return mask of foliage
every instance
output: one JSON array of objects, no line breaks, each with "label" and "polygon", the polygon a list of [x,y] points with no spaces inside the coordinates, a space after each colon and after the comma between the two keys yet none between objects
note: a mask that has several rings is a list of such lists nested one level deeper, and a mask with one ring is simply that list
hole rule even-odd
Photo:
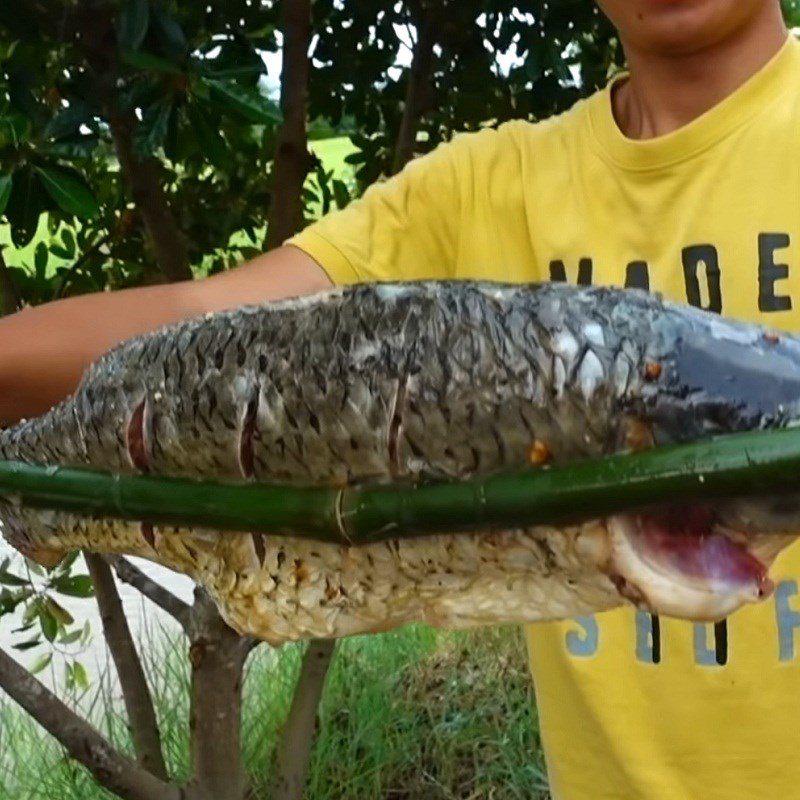
[{"label": "foliage", "polygon": [[[522,636],[513,628],[472,633],[448,633],[417,627],[386,635],[355,638],[344,642],[334,663],[320,717],[320,729],[307,796],[316,800],[367,800],[379,798],[442,800],[455,797],[493,797],[497,800],[546,797],[546,783]],[[0,704],[0,800],[34,797],[38,800],[103,800],[112,796],[98,788],[82,769],[61,758],[61,748],[10,705]],[[254,800],[267,797],[268,776],[264,771],[289,704],[291,686],[299,669],[301,647],[291,646],[275,651],[260,648],[250,662],[245,683],[244,728],[245,758],[254,786]],[[141,649],[146,654],[145,667],[154,690],[165,752],[172,774],[188,774],[188,676],[183,643],[152,627]],[[129,733],[110,676],[101,676],[94,720],[113,742],[131,753]]]},{"label": "foliage", "polygon": [[[267,175],[279,116],[277,108],[258,88],[265,67],[260,53],[275,49],[273,8],[245,1],[210,4],[182,4],[178,10],[155,0],[68,3],[47,1],[0,9],[0,120],[0,198],[15,248],[23,247],[36,235],[40,214],[47,212],[49,240],[38,249],[33,268],[12,275],[28,302],[41,302],[60,295],[137,284],[158,278],[146,245],[140,214],[133,206],[115,157],[115,127],[134,124],[133,146],[136,159],[159,158],[163,185],[188,244],[190,261],[198,267],[207,256],[218,270],[251,255],[269,203]],[[249,245],[229,246],[232,233],[244,230],[250,237]],[[51,257],[62,261],[51,269]]]},{"label": "foliage", "polygon": [[[37,650],[37,655],[29,666],[33,675],[52,666],[54,654],[63,664],[66,690],[86,690],[89,685],[88,673],[79,659],[92,636],[88,621],[84,623],[77,622],[70,611],[63,605],[62,597],[85,598],[93,596],[92,582],[88,575],[74,573],[78,553],[74,552],[55,568],[47,571],[27,559],[14,564],[9,557],[0,562],[0,619],[21,610],[21,623],[13,632],[18,638],[14,647],[19,652]],[[44,643],[50,646],[46,649],[41,648]]]}]

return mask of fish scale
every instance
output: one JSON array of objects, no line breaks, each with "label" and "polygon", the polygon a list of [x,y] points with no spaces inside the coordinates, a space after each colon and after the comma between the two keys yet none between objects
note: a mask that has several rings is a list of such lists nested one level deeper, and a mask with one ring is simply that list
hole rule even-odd
[{"label": "fish scale", "polygon": [[[800,415],[800,342],[666,301],[643,292],[553,284],[521,285],[464,282],[364,285],[193,319],[122,344],[91,366],[75,395],[43,416],[0,433],[0,458],[108,471],[303,486],[335,486],[460,480],[615,452],[643,442],[655,446],[729,432],[794,424]],[[451,626],[554,618],[612,607],[631,595],[614,575],[608,526],[601,519],[559,531],[545,527],[470,536],[471,531],[353,548],[285,538],[150,526],[28,509],[9,503],[0,508],[5,533],[13,542],[52,548],[76,547],[146,556],[190,575],[211,590],[227,620],[240,630],[272,641],[378,630],[420,619]],[[774,532],[786,518],[800,522],[797,504],[765,500],[726,504],[726,514],[760,532]]]}]

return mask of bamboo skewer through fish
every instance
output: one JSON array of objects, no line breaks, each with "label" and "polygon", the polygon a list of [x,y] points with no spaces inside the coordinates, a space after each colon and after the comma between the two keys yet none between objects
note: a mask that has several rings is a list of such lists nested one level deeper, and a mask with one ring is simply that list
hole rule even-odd
[{"label": "bamboo skewer through fish", "polygon": [[[588,458],[705,439],[712,435],[792,426],[800,415],[800,343],[796,339],[665,303],[656,297],[620,290],[462,283],[363,286],[197,319],[124,344],[95,364],[74,397],[41,418],[19,425],[0,436],[0,458],[32,464],[302,488],[375,488],[373,494],[446,481],[461,487],[532,467],[576,465]],[[44,559],[75,547],[143,555],[187,573],[206,586],[233,627],[274,642],[385,629],[418,619],[451,626],[550,619],[614,607],[628,600],[653,610],[689,618],[714,619],[770,592],[766,567],[800,523],[800,496],[766,486],[760,498],[706,500],[641,514],[631,486],[631,508],[591,520],[578,511],[563,530],[544,525],[466,535],[481,522],[468,516],[462,531],[351,546],[247,531],[225,535],[207,525],[185,528],[46,511],[10,501],[2,509],[5,535],[20,549]]]}]

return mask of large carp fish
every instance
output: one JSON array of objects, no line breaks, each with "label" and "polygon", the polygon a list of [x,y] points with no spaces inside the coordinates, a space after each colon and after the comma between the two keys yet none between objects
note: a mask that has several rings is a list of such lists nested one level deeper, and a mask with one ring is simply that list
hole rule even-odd
[{"label": "large carp fish", "polygon": [[[108,471],[297,486],[410,485],[483,476],[751,430],[788,427],[800,420],[800,339],[727,320],[637,291],[546,285],[434,282],[364,285],[194,319],[124,343],[92,365],[75,395],[41,417],[0,433],[0,458],[44,465],[86,467]],[[556,619],[608,609],[630,602],[656,613],[697,620],[716,620],[772,592],[767,568],[800,528],[800,492],[689,505],[676,496],[670,508],[621,514],[568,526],[450,533],[350,546],[273,535],[170,527],[26,508],[8,498],[0,506],[4,536],[21,552],[50,563],[74,548],[142,556],[189,575],[210,592],[230,626],[271,643],[385,630],[415,620],[450,627]]]}]

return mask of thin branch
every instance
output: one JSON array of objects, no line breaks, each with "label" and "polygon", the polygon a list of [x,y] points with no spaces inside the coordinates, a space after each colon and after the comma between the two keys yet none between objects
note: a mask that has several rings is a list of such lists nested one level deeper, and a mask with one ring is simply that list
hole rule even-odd
[{"label": "thin branch", "polygon": [[438,25],[437,15],[432,8],[420,9],[417,19],[417,38],[413,48],[413,56],[409,74],[402,118],[398,133],[393,164],[393,173],[399,173],[414,155],[420,118],[425,111],[434,59],[434,50]]},{"label": "thin branch", "polygon": [[304,656],[300,674],[294,693],[291,707],[281,735],[275,762],[275,774],[273,782],[272,800],[301,800],[308,774],[311,752],[315,736],[318,707],[335,647],[335,640],[313,640],[309,644]]},{"label": "thin branch", "polygon": [[67,270],[63,275],[55,292],[55,299],[61,298],[66,290],[69,284],[84,264],[115,236],[115,232],[110,232],[99,238],[91,245],[82,254]]},{"label": "thin branch", "polygon": [[132,586],[176,620],[186,632],[188,627],[191,611],[191,606],[149,577],[142,571],[122,556],[107,556],[106,560],[111,564],[120,580]]},{"label": "thin branch", "polygon": [[7,266],[3,256],[2,249],[0,249],[0,291],[3,295],[0,299],[0,315],[4,316],[15,312],[20,309],[21,305],[20,297]]},{"label": "thin branch", "polygon": [[0,687],[64,746],[71,757],[85,766],[102,786],[125,800],[181,800],[181,789],[157,778],[113,747],[105,738],[61,701],[22,666],[18,664],[4,651],[0,649]]},{"label": "thin branch", "polygon": [[157,777],[167,781],[168,775],[161,748],[161,741],[151,696],[109,564],[99,555],[85,552],[84,557],[93,582],[105,638],[115,664],[130,725],[135,750],[140,764]]}]

